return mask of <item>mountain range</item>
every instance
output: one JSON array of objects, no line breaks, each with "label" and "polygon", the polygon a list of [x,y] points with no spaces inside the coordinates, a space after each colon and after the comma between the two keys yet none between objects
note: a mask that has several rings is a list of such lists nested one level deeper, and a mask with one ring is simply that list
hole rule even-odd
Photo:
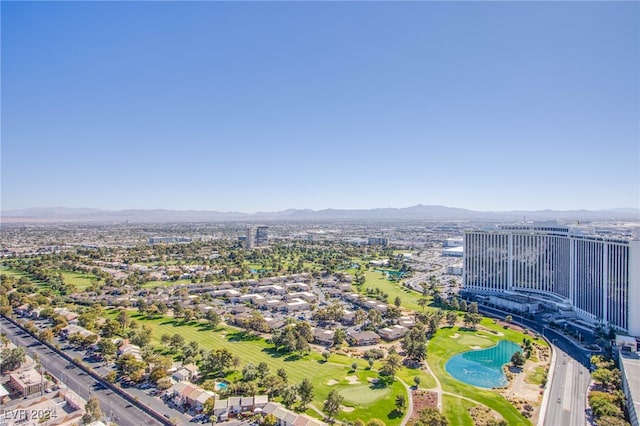
[{"label": "mountain range", "polygon": [[138,209],[118,210],[114,211],[86,208],[68,208],[64,207],[46,208],[33,208],[1,211],[0,216],[3,222],[120,222],[143,223],[244,221],[258,222],[265,221],[372,220],[414,220],[437,221],[512,221],[535,220],[588,221],[640,221],[640,208],[620,208],[600,210],[586,210],[480,211],[433,205],[416,205],[402,208],[348,209],[325,209],[321,210],[301,209],[291,209],[274,212],[263,212],[251,213],[196,210],[166,210],[158,209],[150,210]]}]

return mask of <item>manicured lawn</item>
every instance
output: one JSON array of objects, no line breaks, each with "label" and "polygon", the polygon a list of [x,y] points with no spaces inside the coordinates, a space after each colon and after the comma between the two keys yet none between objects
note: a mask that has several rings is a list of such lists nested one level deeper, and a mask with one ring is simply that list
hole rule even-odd
[{"label": "manicured lawn", "polygon": [[[349,413],[341,412],[337,418],[353,419],[367,419],[380,415],[388,425],[396,425],[400,423],[401,418],[387,417],[394,409],[395,396],[400,393],[407,394],[404,388],[398,380],[385,392],[368,388],[367,377],[377,377],[377,372],[366,369],[367,364],[364,360],[331,353],[328,363],[324,361],[320,353],[314,352],[301,357],[276,353],[268,343],[261,337],[248,336],[235,328],[223,326],[211,331],[205,323],[186,323],[169,318],[147,319],[139,314],[131,312],[131,318],[138,322],[150,325],[154,330],[152,344],[160,350],[160,336],[165,333],[171,335],[177,333],[183,336],[187,342],[196,341],[202,348],[210,349],[226,348],[241,358],[241,367],[250,362],[256,365],[262,362],[266,362],[272,373],[283,367],[287,372],[290,384],[299,384],[305,377],[312,381],[315,392],[314,406],[320,409],[332,387],[326,384],[331,380],[338,381],[335,388],[339,389],[366,384],[368,391],[361,394],[374,399],[370,403],[354,404],[354,411]],[[357,375],[361,384],[351,385],[345,380],[345,376]],[[351,369],[351,364],[355,361],[359,365],[355,373]],[[313,411],[307,410],[308,414],[316,416]],[[110,315],[115,316],[117,311],[111,311]]]},{"label": "manicured lawn", "polygon": [[388,425],[395,425],[400,423],[402,416],[396,412],[394,403],[396,395],[402,394],[406,396],[406,391],[403,385],[397,379],[390,387],[380,387],[368,382],[368,378],[373,378],[378,376],[377,371],[366,370],[362,370],[356,373],[358,377],[359,383],[350,384],[345,381],[328,388],[328,391],[335,388],[344,398],[343,405],[355,409],[351,412],[342,411],[335,417],[339,420],[345,422],[352,422],[358,419],[366,421],[372,418],[377,418],[382,420]]},{"label": "manicured lawn", "polygon": [[364,274],[366,280],[363,286],[364,289],[369,288],[379,289],[388,295],[387,303],[393,304],[396,297],[400,297],[401,301],[401,307],[413,310],[419,310],[423,309],[417,303],[421,296],[419,293],[408,289],[402,286],[401,281],[394,282],[387,279],[384,273],[372,270],[365,270]]},{"label": "manicured lawn", "polygon": [[[85,274],[80,272],[66,271],[59,271],[62,275],[63,279],[65,283],[75,284],[77,291],[82,291],[89,287],[96,279],[96,277],[90,274]],[[29,274],[11,269],[3,266],[0,269],[0,274],[4,274],[8,276],[13,276],[17,278],[24,277],[28,279],[31,282],[43,288],[49,288],[48,284],[42,281],[33,279]]]},{"label": "manicured lawn", "polygon": [[41,288],[50,288],[48,284],[43,281],[34,279],[29,273],[23,272],[11,269],[1,265],[0,269],[0,273],[5,275],[14,277],[18,279],[22,277],[26,278],[30,282],[37,285]]},{"label": "manicured lawn", "polygon": [[[478,329],[477,331],[464,329],[459,327],[445,328],[441,329],[429,343],[428,348],[429,357],[428,361],[431,368],[439,378],[444,390],[459,395],[468,397],[493,409],[501,414],[510,425],[530,425],[529,420],[525,419],[519,412],[500,395],[492,391],[479,388],[466,384],[455,379],[447,373],[444,367],[449,358],[458,353],[470,350],[470,346],[479,346],[485,348],[495,345],[500,340],[509,340],[521,344],[524,335],[511,329],[505,329],[495,324],[489,319],[484,319],[480,326],[487,327],[489,331]],[[450,419],[451,424],[458,424],[456,419]],[[456,410],[449,410],[450,413],[456,413]],[[453,338],[456,334],[458,334],[458,338]]]},{"label": "manicured lawn", "polygon": [[170,287],[179,285],[184,284],[190,284],[192,280],[185,279],[181,279],[183,280],[169,281],[149,281],[143,284],[142,286],[143,288],[166,287]]},{"label": "manicured lawn", "polygon": [[474,422],[468,410],[470,408],[477,405],[470,401],[450,395],[445,394],[443,397],[443,413],[449,422],[450,425],[463,426],[474,426]]},{"label": "manicured lawn", "polygon": [[24,276],[25,277],[29,278],[27,274],[22,272],[7,268],[6,266],[0,266],[0,274],[13,277],[19,278]]},{"label": "manicured lawn", "polygon": [[89,274],[84,274],[79,272],[67,271],[60,271],[63,277],[65,283],[72,284],[76,286],[77,291],[83,291],[89,287],[92,283],[96,281],[96,276]]},{"label": "manicured lawn", "polygon": [[421,379],[419,386],[421,388],[429,389],[437,387],[436,386],[435,378],[423,370],[404,367],[396,374],[400,379],[404,380],[407,385],[412,386],[414,385],[414,377],[417,376]]},{"label": "manicured lawn", "polygon": [[385,387],[385,388],[374,389],[371,384],[361,384],[357,385],[348,385],[338,392],[344,397],[344,404],[356,407],[363,404],[368,404],[377,400],[385,396],[390,393],[390,389]]},{"label": "manicured lawn", "polygon": [[[413,290],[411,290],[403,286],[404,279],[397,281],[390,281],[383,272],[375,271],[373,267],[363,270],[366,282],[363,286],[363,290],[367,288],[379,289],[388,295],[387,303],[393,304],[396,297],[400,297],[401,301],[401,307],[408,309],[417,311],[422,309],[417,302],[421,297],[421,294]],[[352,264],[366,265],[369,261],[355,257],[351,259]],[[354,277],[359,270],[355,268],[350,268],[344,271]],[[358,286],[353,285],[355,292]],[[427,306],[427,310],[432,309]]]}]

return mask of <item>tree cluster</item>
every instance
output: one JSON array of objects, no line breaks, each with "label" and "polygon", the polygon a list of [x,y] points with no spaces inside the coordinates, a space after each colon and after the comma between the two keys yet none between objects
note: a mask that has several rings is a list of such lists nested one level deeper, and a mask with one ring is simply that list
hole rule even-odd
[{"label": "tree cluster", "polygon": [[290,353],[294,352],[301,353],[308,353],[310,349],[309,343],[313,340],[311,328],[308,322],[304,321],[297,321],[284,327],[274,332],[271,340],[274,345],[276,350],[280,352]]},{"label": "tree cluster", "polygon": [[427,339],[423,324],[417,323],[413,328],[408,331],[402,341],[402,347],[405,352],[407,357],[416,362],[420,363],[426,359],[427,351]]},{"label": "tree cluster", "polygon": [[588,397],[589,405],[592,410],[596,425],[619,426],[624,426],[628,424],[625,419],[624,409],[625,405],[625,397],[621,387],[622,386],[621,373],[616,367],[614,362],[600,355],[596,355],[591,358],[592,365],[595,369],[591,375],[595,385],[594,389],[589,393]]}]

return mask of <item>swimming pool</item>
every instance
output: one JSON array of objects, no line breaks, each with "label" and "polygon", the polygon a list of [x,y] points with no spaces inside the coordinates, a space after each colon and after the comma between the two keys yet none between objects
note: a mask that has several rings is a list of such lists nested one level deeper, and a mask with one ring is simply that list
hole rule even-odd
[{"label": "swimming pool", "polygon": [[465,352],[454,356],[448,360],[445,366],[446,371],[455,378],[465,383],[484,388],[489,388],[498,387],[506,385],[508,381],[502,370],[503,365],[509,362],[513,354],[517,351],[521,350],[520,346],[510,341],[502,340],[497,345],[490,348]]},{"label": "swimming pool", "polygon": [[223,382],[217,382],[214,387],[216,391],[226,390],[226,389],[228,386],[228,384]]}]

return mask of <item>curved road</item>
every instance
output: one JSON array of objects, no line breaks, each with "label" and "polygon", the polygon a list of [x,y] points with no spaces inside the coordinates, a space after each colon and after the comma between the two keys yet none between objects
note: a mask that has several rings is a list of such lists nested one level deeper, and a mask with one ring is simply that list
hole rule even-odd
[{"label": "curved road", "polygon": [[33,337],[16,326],[3,317],[0,317],[0,332],[4,333],[15,345],[24,347],[28,354],[32,357],[37,354],[43,367],[53,375],[61,380],[74,392],[87,401],[91,395],[97,396],[103,412],[107,417],[111,412],[113,416],[110,420],[121,426],[162,425],[157,420],[129,403],[119,395],[108,389],[104,389],[90,376],[77,366],[71,364],[57,353],[46,346]]}]

